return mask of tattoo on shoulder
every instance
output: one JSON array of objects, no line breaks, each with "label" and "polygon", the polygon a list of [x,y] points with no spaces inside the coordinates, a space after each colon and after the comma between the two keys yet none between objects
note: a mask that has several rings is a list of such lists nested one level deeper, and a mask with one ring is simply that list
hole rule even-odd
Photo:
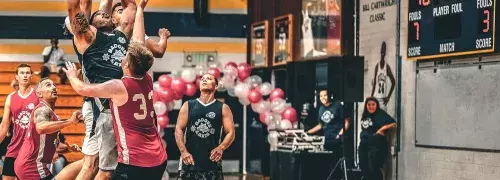
[{"label": "tattoo on shoulder", "polygon": [[80,12],[81,13],[77,13],[75,16],[76,23],[74,24],[75,28],[76,30],[77,28],[78,33],[82,34],[87,32],[89,28],[89,22],[85,16],[84,13]]},{"label": "tattoo on shoulder", "polygon": [[41,123],[39,122],[49,121],[51,117],[50,112],[52,111],[47,107],[43,106],[35,110],[34,117],[35,115],[35,123]]}]

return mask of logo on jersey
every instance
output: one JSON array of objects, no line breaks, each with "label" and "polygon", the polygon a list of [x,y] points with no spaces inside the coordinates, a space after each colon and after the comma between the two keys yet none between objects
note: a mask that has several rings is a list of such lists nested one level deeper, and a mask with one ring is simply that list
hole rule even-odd
[{"label": "logo on jersey", "polygon": [[334,113],[332,113],[332,112],[328,110],[324,112],[321,118],[321,120],[325,122],[325,123],[329,123],[334,117]]},{"label": "logo on jersey", "polygon": [[210,112],[206,114],[206,117],[212,119],[214,119],[216,115],[214,112]]},{"label": "logo on jersey", "polygon": [[125,38],[121,37],[119,37],[118,40],[120,43],[125,44],[126,42]]},{"label": "logo on jersey", "polygon": [[372,126],[373,124],[372,120],[370,119],[372,118],[368,118],[361,120],[361,124],[364,129],[366,129]]},{"label": "logo on jersey", "polygon": [[385,95],[385,88],[386,80],[387,76],[383,73],[380,73],[377,78],[378,80],[378,84],[379,88],[378,90],[378,94]]},{"label": "logo on jersey", "polygon": [[106,53],[102,57],[104,61],[108,61],[112,64],[119,67],[121,66],[121,62],[123,58],[124,57],[125,57],[127,51],[126,50],[122,45],[118,44],[112,44],[114,45],[110,46]]},{"label": "logo on jersey", "polygon": [[35,106],[34,103],[29,103],[27,106],[27,107],[29,110],[33,110]]},{"label": "logo on jersey", "polygon": [[206,138],[215,133],[215,130],[211,124],[208,120],[204,118],[199,118],[191,127],[191,131],[201,138]]},{"label": "logo on jersey", "polygon": [[29,122],[31,114],[27,111],[21,111],[17,117],[15,121],[15,124],[19,125],[22,129],[25,129],[29,127]]}]

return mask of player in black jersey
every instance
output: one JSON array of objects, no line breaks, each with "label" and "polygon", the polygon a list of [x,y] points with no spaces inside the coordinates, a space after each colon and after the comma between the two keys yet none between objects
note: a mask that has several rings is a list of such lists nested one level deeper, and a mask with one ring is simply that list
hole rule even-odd
[{"label": "player in black jersey", "polygon": [[[200,179],[205,179],[218,180],[223,179],[221,162],[223,151],[229,147],[233,141],[235,136],[235,132],[232,112],[227,105],[215,99],[214,95],[217,85],[217,81],[212,74],[207,74],[202,77],[200,86],[201,94],[199,98],[187,101],[182,106],[178,116],[177,124],[175,130],[175,139],[181,153],[181,162],[179,166],[180,172],[179,178],[184,180],[191,179],[195,180]],[[222,135],[222,127],[226,135],[224,139],[221,143]]]},{"label": "player in black jersey", "polygon": [[[96,13],[92,16],[95,26],[91,25],[89,21],[89,14],[82,10],[91,5],[91,0],[68,0],[68,8],[70,25],[74,36],[73,38],[74,48],[78,58],[82,66],[84,80],[89,83],[102,83],[112,79],[120,79],[123,75],[121,67],[121,61],[126,54],[134,23],[137,7],[134,0],[121,0],[124,8],[122,17],[118,26],[110,32],[106,33],[102,31],[108,31],[107,27],[112,25],[112,20],[109,14],[101,12]],[[116,144],[113,131],[108,99],[90,98],[90,101],[85,102],[82,110],[84,113],[84,119],[86,126],[86,133],[82,149],[84,154],[83,165],[77,179],[95,179],[108,179],[115,168],[117,164],[117,155]]]}]

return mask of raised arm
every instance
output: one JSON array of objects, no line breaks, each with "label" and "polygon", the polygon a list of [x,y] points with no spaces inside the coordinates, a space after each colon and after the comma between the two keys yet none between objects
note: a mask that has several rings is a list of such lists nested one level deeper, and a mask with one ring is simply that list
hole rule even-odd
[{"label": "raised arm", "polygon": [[177,123],[175,127],[175,140],[181,154],[181,158],[184,164],[188,165],[190,164],[194,165],[194,160],[191,154],[187,151],[184,140],[184,134],[188,121],[188,104],[186,101],[181,108],[178,115]]},{"label": "raised arm", "polygon": [[138,42],[142,44],[146,43],[145,42],[145,37],[144,18],[144,9],[148,1],[149,0],[141,0],[139,6],[137,6],[137,8],[135,16],[135,20],[133,28],[133,34],[131,40],[132,41]]},{"label": "raised arm", "polygon": [[146,38],[146,45],[148,49],[152,52],[155,58],[162,58],[164,55],[167,47],[167,43],[169,36],[170,38],[170,32],[167,30],[169,29],[161,28],[158,33],[160,39],[158,42],[155,40],[151,38]]},{"label": "raised arm", "polygon": [[78,123],[78,121],[82,119],[82,115],[80,111],[75,111],[72,115],[70,119],[61,121],[50,121],[51,117],[51,111],[52,111],[49,107],[45,106],[43,106],[35,110],[34,115],[34,119],[35,127],[38,133],[41,134],[50,134],[58,131],[67,126],[72,124],[73,123]]},{"label": "raised arm", "polygon": [[113,0],[101,0],[99,8],[99,10],[104,12],[110,15],[112,14]]},{"label": "raised arm", "polygon": [[10,118],[10,113],[11,95],[13,94],[10,94],[6,99],[4,107],[4,111],[2,121],[0,127],[0,142],[2,142],[5,138],[9,130],[9,128],[11,123]]},{"label": "raised arm", "polygon": [[121,0],[122,6],[123,4],[123,11],[122,16],[120,19],[119,25],[116,29],[122,32],[129,38],[131,38],[134,25],[135,18],[137,9],[137,6],[134,0]]},{"label": "raised arm", "polygon": [[[119,80],[110,80],[106,82],[98,84],[89,84],[82,81],[78,78],[78,74],[77,69],[74,63],[70,62],[66,62],[66,68],[63,68],[63,70],[66,74],[73,88],[79,95],[83,96],[103,98],[111,98],[113,99],[118,98],[126,94],[126,90],[124,84]],[[121,103],[116,103],[119,104]]]},{"label": "raised arm", "polygon": [[[68,10],[69,18],[72,30],[74,34],[74,38],[77,49],[82,54],[90,45],[95,40],[95,36],[96,30],[94,27],[89,24],[89,21],[84,12],[80,8],[80,0],[68,0]],[[91,1],[89,0],[83,0],[86,1]]]},{"label": "raised arm", "polygon": [[80,8],[81,10],[84,14],[87,20],[91,19],[90,18],[92,5],[92,0],[81,0],[80,3]]},{"label": "raised arm", "polygon": [[222,123],[224,131],[226,135],[224,139],[220,145],[211,151],[211,155],[210,158],[212,161],[217,162],[221,160],[223,152],[224,151],[231,145],[235,138],[235,129],[233,119],[233,115],[229,107],[225,104],[223,105],[222,116]]}]

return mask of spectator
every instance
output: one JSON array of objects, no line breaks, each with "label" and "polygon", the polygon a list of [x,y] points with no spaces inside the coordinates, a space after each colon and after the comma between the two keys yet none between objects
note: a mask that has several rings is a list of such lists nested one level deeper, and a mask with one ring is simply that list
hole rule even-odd
[{"label": "spectator", "polygon": [[44,62],[44,64],[41,68],[41,76],[42,78],[47,77],[49,77],[50,73],[53,72],[57,72],[60,78],[61,82],[59,83],[64,84],[65,84],[67,78],[62,69],[65,65],[64,53],[63,49],[59,48],[58,45],[58,39],[56,38],[51,38],[50,43],[51,41],[51,46],[46,46],[42,53]]}]

